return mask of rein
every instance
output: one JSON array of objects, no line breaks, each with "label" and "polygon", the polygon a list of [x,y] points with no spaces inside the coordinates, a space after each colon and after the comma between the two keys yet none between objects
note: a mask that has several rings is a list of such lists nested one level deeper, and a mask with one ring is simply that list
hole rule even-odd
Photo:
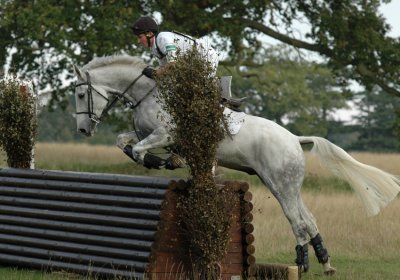
[{"label": "rein", "polygon": [[[100,93],[96,88],[92,85],[89,72],[87,70],[86,73],[87,81],[75,85],[75,88],[84,85],[88,86],[87,91],[88,98],[87,111],[76,112],[76,114],[88,114],[90,119],[97,124],[101,122],[101,120],[111,109],[120,98],[124,99],[125,103],[130,105],[130,108],[134,109],[154,90],[156,86],[150,89],[140,100],[135,103],[137,104],[132,104],[132,100],[125,96],[128,91],[143,75],[142,73],[134,79],[125,89],[123,92],[109,92],[112,94],[116,95],[114,99],[110,102],[109,98]],[[93,109],[94,103],[92,90],[106,100],[107,100],[107,105],[99,117],[95,114]]]}]

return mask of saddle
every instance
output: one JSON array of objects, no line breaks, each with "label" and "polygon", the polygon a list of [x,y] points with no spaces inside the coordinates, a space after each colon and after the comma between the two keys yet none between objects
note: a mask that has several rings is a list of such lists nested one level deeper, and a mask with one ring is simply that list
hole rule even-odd
[{"label": "saddle", "polygon": [[232,76],[223,76],[220,78],[220,82],[222,93],[221,104],[222,104],[235,111],[241,111],[240,107],[244,102],[247,98],[248,97],[238,98],[240,99],[234,98],[232,97],[231,90],[231,86]]}]

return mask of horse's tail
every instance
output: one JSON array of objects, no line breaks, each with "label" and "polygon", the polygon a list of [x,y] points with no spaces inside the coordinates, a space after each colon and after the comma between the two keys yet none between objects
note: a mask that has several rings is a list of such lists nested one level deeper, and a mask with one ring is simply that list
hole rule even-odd
[{"label": "horse's tail", "polygon": [[324,138],[311,136],[298,137],[301,144],[313,143],[314,145],[311,152],[317,155],[322,163],[337,176],[347,181],[352,187],[356,193],[361,199],[369,215],[375,215],[391,201],[396,197],[400,190],[400,177],[388,173],[372,166],[367,165],[357,161],[341,148],[335,145]]}]

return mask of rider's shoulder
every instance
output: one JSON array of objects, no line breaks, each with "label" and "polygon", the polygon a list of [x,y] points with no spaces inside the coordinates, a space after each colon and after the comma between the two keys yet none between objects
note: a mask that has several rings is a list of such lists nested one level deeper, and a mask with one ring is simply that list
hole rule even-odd
[{"label": "rider's shoulder", "polygon": [[157,38],[172,38],[174,37],[174,33],[169,31],[163,31],[159,33],[158,32]]},{"label": "rider's shoulder", "polygon": [[169,44],[173,44],[175,41],[174,34],[172,32],[165,31],[158,33],[158,34],[156,38],[157,42],[157,44],[161,46],[164,45]]}]

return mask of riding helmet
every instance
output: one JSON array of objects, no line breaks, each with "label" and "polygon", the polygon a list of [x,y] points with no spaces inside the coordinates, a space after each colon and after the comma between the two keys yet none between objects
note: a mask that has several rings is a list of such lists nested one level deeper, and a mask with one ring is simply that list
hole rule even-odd
[{"label": "riding helmet", "polygon": [[142,16],[135,22],[131,28],[132,28],[133,33],[137,36],[143,33],[151,31],[152,32],[155,34],[158,33],[158,25],[154,19],[148,16]]}]

